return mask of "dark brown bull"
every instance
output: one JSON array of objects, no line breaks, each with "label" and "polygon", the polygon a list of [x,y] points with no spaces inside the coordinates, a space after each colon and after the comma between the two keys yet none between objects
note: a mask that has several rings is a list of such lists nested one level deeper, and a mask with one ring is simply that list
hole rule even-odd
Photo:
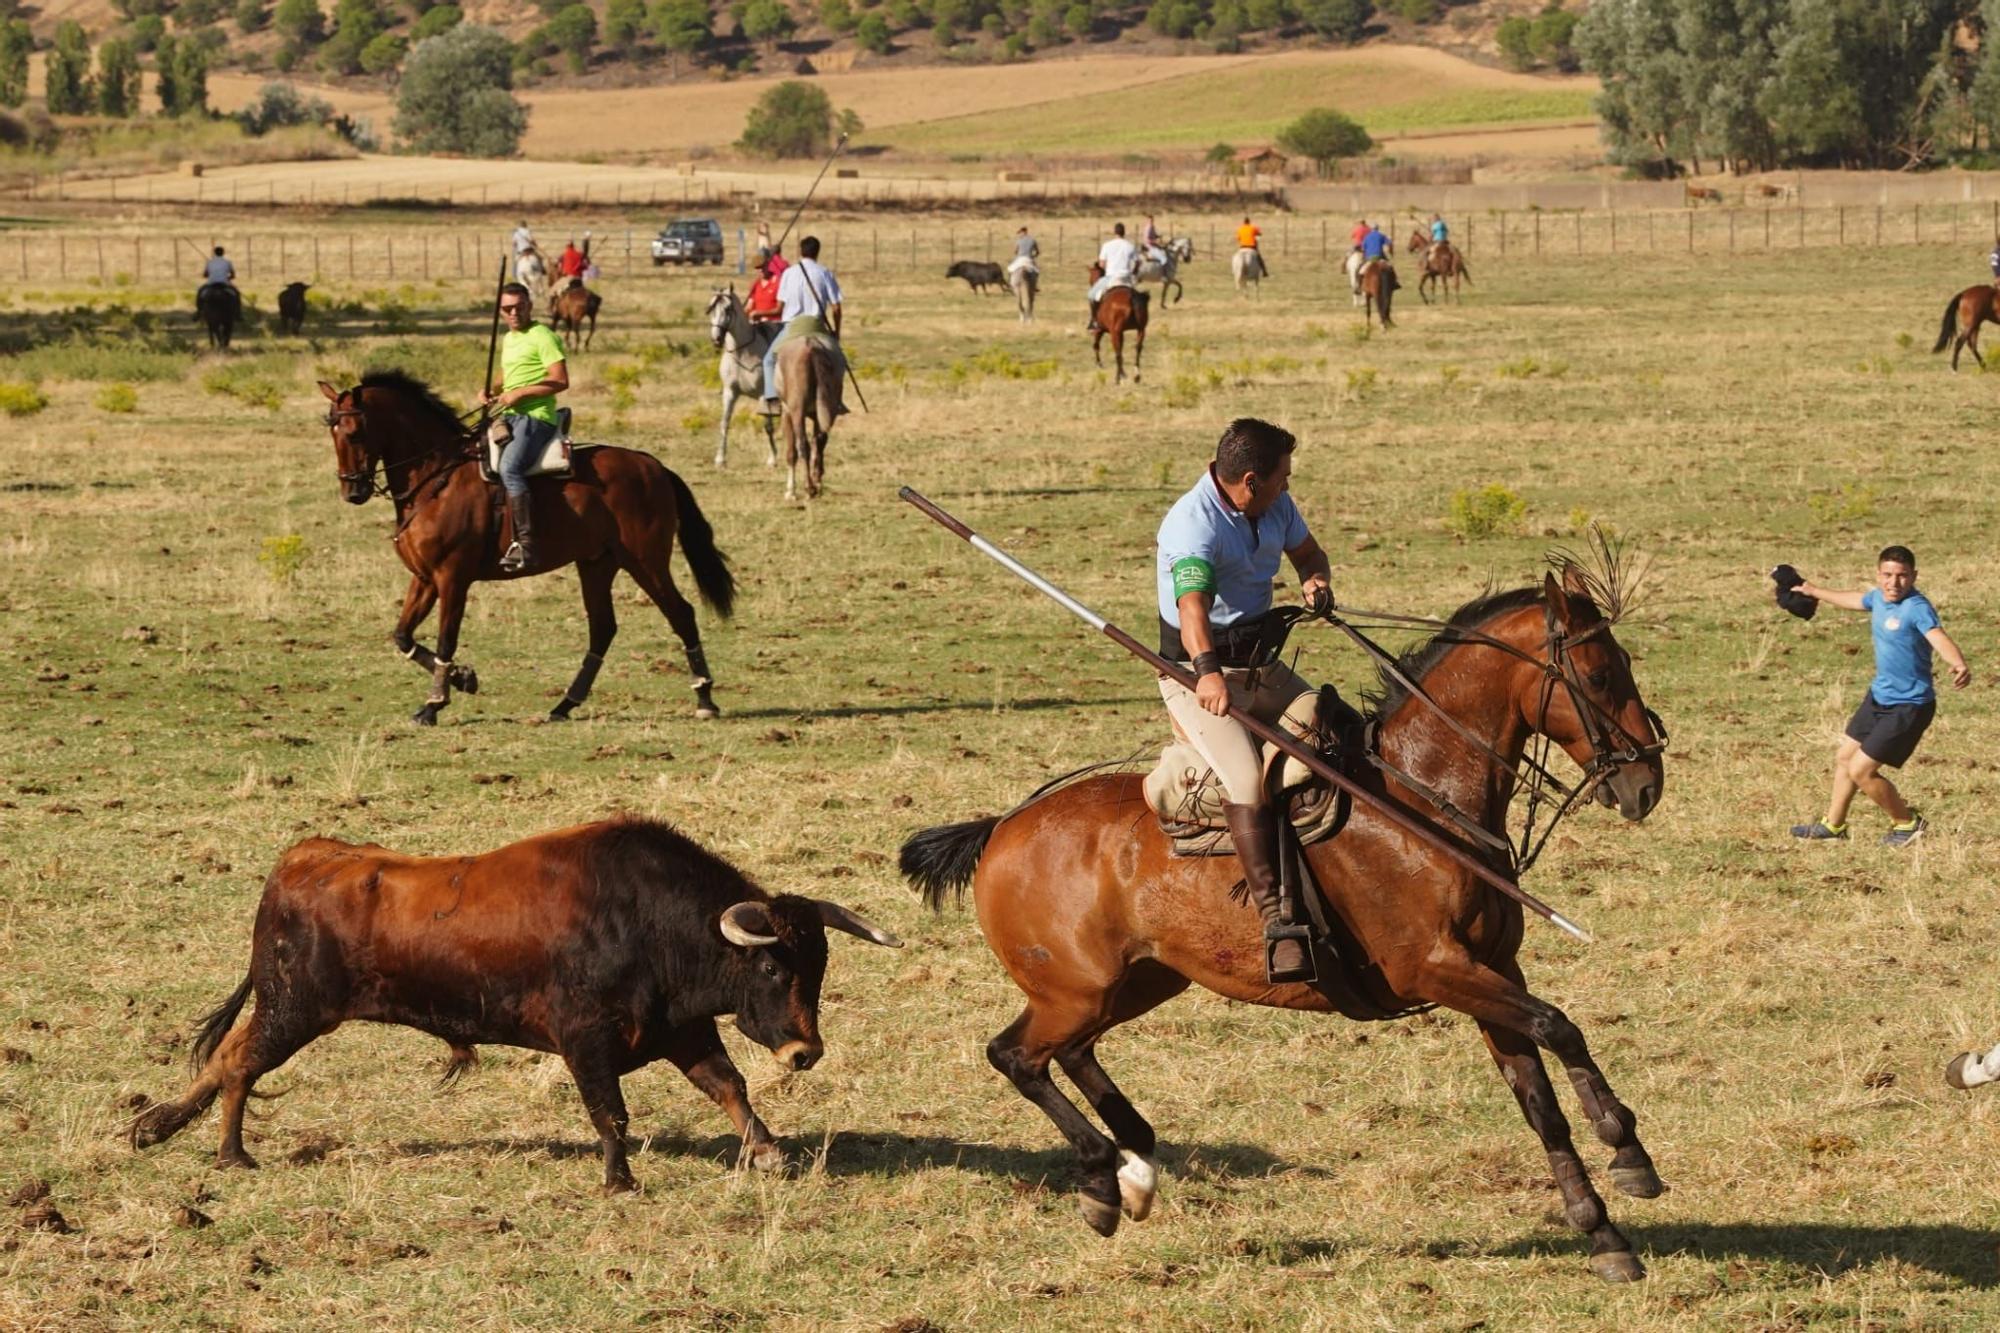
[{"label": "dark brown bull", "polygon": [[[287,851],[267,880],[256,918],[248,977],[198,1029],[192,1052],[197,1076],[181,1099],[146,1109],[129,1130],[135,1148],[162,1143],[223,1098],[223,1133],[217,1165],[255,1167],[241,1140],[244,1103],[257,1079],[347,1020],[394,1023],[433,1033],[453,1046],[453,1072],[468,1062],[474,1042],[513,1045],[562,1055],[602,1142],[606,1192],[636,1188],[626,1157],[622,1075],[665,1057],[726,1111],[742,1139],[742,1160],[763,1169],[782,1165],[782,1151],[750,1105],[744,1080],[720,1042],[714,1018],[733,1013],[738,1029],[795,1071],[812,1067],[823,1051],[816,1018],[830,927],[894,948],[901,942],[838,904],[793,895],[771,896],[725,862],[662,823],[615,819],[544,834],[477,856],[426,858],[325,838],[308,839]],[[233,1026],[253,991],[257,1004],[247,1024]]]}]

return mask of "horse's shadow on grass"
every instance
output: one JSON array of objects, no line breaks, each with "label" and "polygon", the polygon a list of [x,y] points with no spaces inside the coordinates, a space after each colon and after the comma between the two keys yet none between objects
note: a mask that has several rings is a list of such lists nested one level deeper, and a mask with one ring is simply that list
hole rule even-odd
[{"label": "horse's shadow on grass", "polygon": [[[969,699],[900,704],[840,705],[806,709],[778,706],[732,710],[727,716],[739,719],[792,719],[801,721],[876,716],[894,716],[957,712],[993,712],[997,708],[991,699]],[[1139,696],[1090,699],[1045,697],[1007,700],[999,704],[999,712],[1029,712],[1056,709],[1112,707],[1149,702]]]},{"label": "horse's shadow on grass", "polygon": [[[1620,1224],[1641,1258],[1680,1256],[1715,1262],[1742,1260],[1797,1266],[1801,1277],[1832,1276],[1890,1261],[1905,1263],[1978,1289],[2000,1287],[2000,1261],[1995,1261],[2000,1232],[1950,1224],[1863,1225],[1844,1223],[1701,1222],[1633,1225]],[[1489,1250],[1486,1254],[1510,1257],[1542,1257],[1580,1253],[1583,1240],[1553,1233],[1527,1238]]]}]

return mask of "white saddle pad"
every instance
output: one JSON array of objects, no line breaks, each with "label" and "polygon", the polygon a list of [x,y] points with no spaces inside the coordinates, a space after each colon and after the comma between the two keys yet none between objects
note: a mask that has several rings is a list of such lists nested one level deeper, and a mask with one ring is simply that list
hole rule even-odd
[{"label": "white saddle pad", "polygon": [[[558,430],[543,451],[541,456],[528,470],[528,476],[553,475],[568,475],[572,472],[570,428],[570,409],[558,408]],[[488,433],[486,462],[488,477],[498,477],[502,453],[512,437],[503,422],[496,418]]]}]

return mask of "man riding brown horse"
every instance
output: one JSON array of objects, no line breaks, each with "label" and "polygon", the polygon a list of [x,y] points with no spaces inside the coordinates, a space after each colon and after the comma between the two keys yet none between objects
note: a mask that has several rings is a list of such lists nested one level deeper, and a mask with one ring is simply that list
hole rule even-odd
[{"label": "man riding brown horse", "polygon": [[481,400],[497,406],[511,437],[500,459],[499,469],[515,537],[501,561],[501,569],[512,572],[530,569],[535,563],[532,496],[528,480],[531,469],[556,434],[560,423],[554,396],[570,388],[564,349],[552,329],[532,320],[532,299],[526,286],[517,282],[503,285],[498,308],[509,329],[501,344],[501,381],[484,387]]},{"label": "man riding brown horse", "polygon": [[1192,691],[1170,678],[1161,678],[1160,691],[1175,726],[1207,761],[1226,791],[1224,810],[1251,901],[1264,922],[1269,980],[1277,984],[1310,975],[1302,928],[1282,922],[1278,861],[1279,815],[1265,799],[1258,745],[1240,723],[1227,715],[1231,704],[1266,722],[1275,722],[1310,686],[1280,662],[1258,662],[1281,552],[1299,574],[1304,602],[1312,610],[1331,608],[1330,563],[1288,493],[1295,437],[1271,423],[1245,417],[1229,424],[1203,477],[1171,508],[1158,533],[1156,571],[1162,657],[1191,664],[1198,681]]}]

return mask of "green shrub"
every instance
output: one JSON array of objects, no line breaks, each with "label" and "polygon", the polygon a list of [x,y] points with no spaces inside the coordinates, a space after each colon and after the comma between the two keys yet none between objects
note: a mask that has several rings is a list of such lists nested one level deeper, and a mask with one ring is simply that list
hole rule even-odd
[{"label": "green shrub", "polygon": [[1848,482],[1841,485],[1837,491],[1816,493],[1808,497],[1808,504],[1817,519],[1824,523],[1833,523],[1865,519],[1873,514],[1878,493],[1876,485]]},{"label": "green shrub", "polygon": [[1185,373],[1176,373],[1164,392],[1163,401],[1166,406],[1174,408],[1192,408],[1199,406],[1203,393],[1203,385],[1195,376]]},{"label": "green shrub", "polygon": [[100,389],[94,400],[97,408],[108,413],[127,414],[137,411],[138,399],[137,393],[131,384],[121,382],[113,382]]},{"label": "green shrub", "polygon": [[1462,488],[1451,495],[1445,523],[1447,529],[1462,538],[1471,539],[1516,532],[1520,527],[1527,511],[1526,501],[1509,488],[1498,483],[1490,483],[1476,490]]},{"label": "green shrub", "polygon": [[1528,379],[1539,373],[1542,368],[1540,363],[1533,356],[1524,356],[1515,361],[1500,363],[1496,372],[1501,378],[1520,379]]},{"label": "green shrub", "polygon": [[21,382],[0,382],[0,411],[11,417],[25,417],[35,415],[47,407],[48,399],[35,384]]},{"label": "green shrub", "polygon": [[1440,380],[1444,386],[1449,387],[1455,385],[1462,375],[1462,369],[1456,364],[1446,363],[1439,367]]},{"label": "green shrub", "polygon": [[1357,400],[1364,398],[1375,389],[1378,378],[1378,370],[1372,367],[1352,367],[1345,372],[1347,394]]}]

